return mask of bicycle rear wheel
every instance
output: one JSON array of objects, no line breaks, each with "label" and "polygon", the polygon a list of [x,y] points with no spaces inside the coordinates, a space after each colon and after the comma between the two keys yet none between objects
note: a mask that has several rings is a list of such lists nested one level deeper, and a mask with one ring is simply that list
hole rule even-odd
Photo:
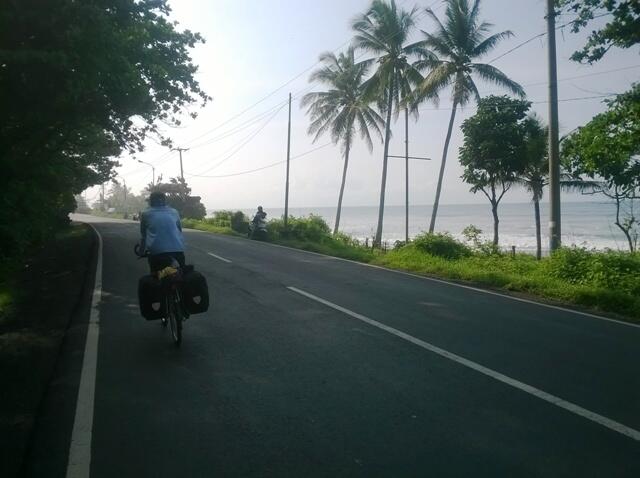
[{"label": "bicycle rear wheel", "polygon": [[180,299],[178,295],[177,291],[173,291],[168,300],[168,317],[173,340],[176,346],[180,346],[182,339],[182,329],[183,315],[180,303]]}]

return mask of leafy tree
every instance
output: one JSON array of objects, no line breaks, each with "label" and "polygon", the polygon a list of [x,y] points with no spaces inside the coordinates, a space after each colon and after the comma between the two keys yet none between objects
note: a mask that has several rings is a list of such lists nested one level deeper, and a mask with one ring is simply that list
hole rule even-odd
[{"label": "leafy tree", "polygon": [[452,90],[452,110],[444,146],[429,231],[434,232],[449,145],[458,106],[464,106],[471,100],[479,101],[480,97],[473,76],[505,88],[518,96],[524,97],[524,91],[520,85],[507,77],[500,69],[488,64],[474,62],[489,53],[500,41],[513,35],[511,31],[489,34],[492,24],[479,20],[480,0],[475,0],[472,4],[467,0],[446,0],[445,20],[443,24],[431,9],[427,9],[427,13],[436,25],[436,31],[432,33],[423,32],[425,38],[420,44],[420,59],[416,64],[417,68],[428,71],[423,81],[417,86],[415,94],[418,100],[431,99],[450,86]]},{"label": "leafy tree", "polygon": [[562,155],[565,169],[577,179],[589,178],[597,181],[591,188],[593,194],[602,194],[614,201],[616,208],[615,224],[625,235],[630,250],[634,251],[637,246],[639,227],[639,219],[634,211],[635,201],[640,198],[640,84],[635,84],[631,90],[618,96],[612,100],[607,100],[608,110],[595,116],[591,121],[567,137],[563,142]]},{"label": "leafy tree", "polygon": [[135,213],[143,210],[146,206],[146,199],[141,195],[139,196],[134,194],[131,189],[127,187],[125,183],[121,183],[115,180],[112,181],[112,186],[106,199],[107,206],[113,208],[119,213],[123,213],[127,216],[132,213]]},{"label": "leafy tree", "polygon": [[342,142],[344,165],[333,234],[338,234],[342,204],[350,152],[357,129],[371,152],[373,148],[370,129],[382,139],[383,118],[370,106],[370,100],[364,96],[363,80],[369,66],[365,63],[355,64],[354,48],[349,48],[346,53],[342,53],[337,57],[332,53],[324,53],[319,57],[324,66],[311,74],[310,81],[323,83],[329,87],[328,91],[310,93],[304,96],[302,102],[303,107],[308,107],[307,113],[312,120],[308,130],[309,134],[315,134],[314,142],[324,133],[329,132],[334,143]]},{"label": "leafy tree", "polygon": [[370,79],[365,84],[367,96],[378,101],[381,111],[386,114],[384,144],[383,164],[378,221],[374,244],[380,246],[382,237],[389,146],[391,131],[391,115],[395,108],[397,114],[402,106],[401,102],[410,95],[412,86],[422,80],[420,73],[410,64],[409,57],[416,53],[416,45],[405,45],[415,27],[417,8],[407,11],[398,8],[394,0],[373,0],[367,12],[357,17],[352,24],[355,35],[353,43],[357,48],[373,54],[376,58],[365,61],[365,65],[377,64],[377,68]]},{"label": "leafy tree", "polygon": [[171,178],[169,183],[162,183],[155,185],[151,191],[160,191],[165,193],[167,197],[167,203],[178,211],[182,219],[185,218],[200,220],[206,216],[206,208],[201,202],[201,196],[190,196],[191,190],[183,178],[178,177],[176,178]]},{"label": "leafy tree", "polygon": [[524,120],[531,103],[520,99],[512,99],[505,96],[489,96],[479,101],[477,113],[463,122],[462,129],[464,136],[464,143],[460,150],[459,159],[464,168],[462,179],[473,186],[470,190],[474,193],[481,192],[487,197],[491,204],[494,226],[493,245],[497,247],[499,240],[499,226],[498,207],[501,200],[523,170],[525,165],[525,140]]},{"label": "leafy tree", "polygon": [[187,30],[181,32],[168,18],[170,11],[166,0],[21,0],[0,2],[0,102],[3,112],[0,122],[0,188],[0,255],[16,252],[19,247],[39,238],[45,238],[49,230],[74,207],[73,195],[110,178],[116,157],[124,150],[141,150],[146,136],[153,135],[165,142],[158,131],[158,122],[176,124],[183,109],[193,103],[207,99],[194,78],[196,68],[189,55],[189,49],[203,40],[200,36]]},{"label": "leafy tree", "polygon": [[593,63],[599,61],[613,46],[625,49],[640,43],[640,1],[636,0],[556,0],[556,4],[563,9],[578,14],[577,18],[572,25],[572,31],[577,32],[586,27],[595,17],[606,16],[610,19],[604,27],[592,31],[588,38],[587,42],[583,48],[573,53],[571,59],[575,61]]}]

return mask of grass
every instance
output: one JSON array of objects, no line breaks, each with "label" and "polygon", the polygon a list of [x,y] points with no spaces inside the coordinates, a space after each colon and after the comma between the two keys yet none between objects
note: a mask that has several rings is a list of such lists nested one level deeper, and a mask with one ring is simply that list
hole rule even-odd
[{"label": "grass", "polygon": [[244,236],[238,232],[234,231],[231,227],[223,226],[216,225],[211,223],[206,220],[182,219],[182,224],[183,228],[191,229],[215,233],[218,234],[236,236]]},{"label": "grass", "polygon": [[370,262],[376,257],[376,253],[367,248],[361,247],[356,247],[345,243],[339,240],[329,237],[319,241],[315,241],[295,239],[286,239],[282,238],[271,242],[282,245],[299,249],[323,254],[366,263]]},{"label": "grass", "polygon": [[[519,292],[581,306],[603,312],[619,314],[631,321],[640,322],[640,273],[640,256],[634,257],[627,253],[596,253],[579,250],[575,254],[590,256],[589,263],[572,272],[571,278],[558,274],[558,270],[567,271],[562,254],[537,261],[535,257],[520,253],[514,257],[506,255],[486,255],[474,254],[456,259],[448,259],[423,252],[414,245],[409,245],[378,257],[372,262],[381,266],[432,276],[459,281],[467,281],[505,291]],[[599,278],[588,279],[591,266],[601,261],[608,254],[612,256],[627,256],[638,264],[637,269],[631,269],[625,274],[621,274],[612,267],[607,268]],[[619,282],[617,287],[607,283],[609,279],[617,277]]]}]

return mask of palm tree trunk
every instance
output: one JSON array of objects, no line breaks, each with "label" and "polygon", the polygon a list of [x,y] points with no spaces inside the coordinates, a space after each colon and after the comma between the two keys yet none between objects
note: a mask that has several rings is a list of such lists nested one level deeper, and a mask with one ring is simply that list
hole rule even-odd
[{"label": "palm tree trunk", "polygon": [[346,180],[349,159],[350,149],[350,140],[347,136],[345,143],[345,148],[344,165],[341,185],[338,202],[336,217],[335,225],[333,233],[335,235],[338,233],[340,221],[342,204],[343,196]]},{"label": "palm tree trunk", "polygon": [[438,181],[435,199],[434,201],[431,220],[429,230],[429,234],[434,232],[441,191],[447,156],[450,141],[455,118],[457,105],[455,101],[454,101],[447,134],[443,151],[441,164]]},{"label": "palm tree trunk", "polygon": [[391,131],[390,127],[393,104],[394,84],[394,80],[392,77],[389,87],[389,96],[387,108],[387,117],[385,127],[385,133],[384,152],[382,178],[380,197],[379,214],[376,235],[374,239],[374,245],[380,247],[382,241],[383,219],[384,214],[385,194],[389,144]]},{"label": "palm tree trunk", "polygon": [[537,260],[541,260],[541,232],[540,215],[540,211],[539,200],[536,198],[534,198],[535,225],[536,227],[536,256]]},{"label": "palm tree trunk", "polygon": [[494,229],[493,244],[494,246],[498,246],[499,240],[499,228],[498,207],[498,203],[496,203],[492,202],[492,212],[494,224]]}]

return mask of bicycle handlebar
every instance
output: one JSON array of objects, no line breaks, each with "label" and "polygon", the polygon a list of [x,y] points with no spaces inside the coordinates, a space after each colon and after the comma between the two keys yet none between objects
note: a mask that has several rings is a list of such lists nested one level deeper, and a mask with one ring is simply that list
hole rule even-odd
[{"label": "bicycle handlebar", "polygon": [[140,244],[138,243],[136,243],[134,247],[134,253],[138,258],[139,259],[145,258],[149,256],[149,252],[147,251],[141,254],[140,251]]}]

